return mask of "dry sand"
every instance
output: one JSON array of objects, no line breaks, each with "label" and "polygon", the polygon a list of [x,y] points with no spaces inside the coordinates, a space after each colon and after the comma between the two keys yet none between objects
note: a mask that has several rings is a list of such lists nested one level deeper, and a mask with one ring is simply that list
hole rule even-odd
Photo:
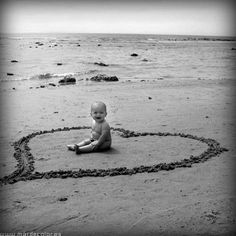
[{"label": "dry sand", "polygon": [[[235,149],[233,142],[235,138],[235,117],[233,117],[235,82],[221,79],[215,81],[211,80],[173,81],[167,80],[157,81],[105,83],[93,83],[41,88],[36,89],[37,84],[32,84],[32,89],[23,81],[4,85],[1,89],[2,99],[1,170],[1,176],[7,175],[16,169],[16,161],[13,156],[14,151],[11,143],[33,132],[55,128],[90,125],[91,121],[89,113],[91,103],[96,100],[103,100],[109,109],[107,119],[111,126],[142,132],[180,132],[214,139],[230,150],[203,163],[195,164],[190,168],[180,168],[170,171],[163,171],[156,173],[145,173],[128,176],[71,178],[63,179],[44,179],[29,181],[22,181],[0,187],[2,203],[1,208],[1,232],[59,232],[63,235],[232,235],[235,231],[235,191],[233,183],[234,179]],[[89,130],[84,129],[37,136],[30,141],[29,145],[35,158],[35,172],[63,169],[68,170],[76,170],[80,168],[104,168],[125,166],[130,167],[180,160],[201,153],[206,149],[206,145],[195,140],[171,137],[146,136],[126,139],[121,137],[113,130],[113,147],[109,152],[78,155],[66,150],[66,144],[78,141],[89,135]]]}]

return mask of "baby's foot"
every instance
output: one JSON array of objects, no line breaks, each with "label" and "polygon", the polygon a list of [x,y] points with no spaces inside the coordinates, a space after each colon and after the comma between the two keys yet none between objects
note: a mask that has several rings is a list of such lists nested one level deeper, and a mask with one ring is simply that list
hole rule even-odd
[{"label": "baby's foot", "polygon": [[79,146],[75,144],[74,147],[75,151],[77,155],[81,153]]},{"label": "baby's foot", "polygon": [[69,145],[67,145],[68,150],[75,151],[75,145],[73,144]]}]

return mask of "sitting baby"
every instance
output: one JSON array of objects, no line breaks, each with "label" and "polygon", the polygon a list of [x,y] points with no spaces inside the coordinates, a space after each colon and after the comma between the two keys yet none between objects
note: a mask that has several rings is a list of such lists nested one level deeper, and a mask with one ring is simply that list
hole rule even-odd
[{"label": "sitting baby", "polygon": [[94,102],[91,106],[91,113],[90,113],[93,119],[92,123],[91,138],[87,139],[84,140],[77,144],[67,145],[68,149],[76,152],[76,154],[93,152],[94,151],[101,151],[109,149],[111,146],[112,141],[111,138],[110,127],[106,120],[105,121],[106,114],[107,116],[106,105],[102,102]]}]

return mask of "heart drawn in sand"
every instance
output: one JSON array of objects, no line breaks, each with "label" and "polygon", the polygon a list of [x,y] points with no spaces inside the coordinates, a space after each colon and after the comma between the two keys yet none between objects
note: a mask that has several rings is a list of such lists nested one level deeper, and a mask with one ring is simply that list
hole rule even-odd
[{"label": "heart drawn in sand", "polygon": [[174,161],[169,163],[159,163],[152,165],[147,166],[143,165],[131,168],[123,167],[112,168],[102,169],[80,169],[75,171],[69,170],[61,170],[41,172],[34,172],[34,158],[32,154],[28,145],[29,141],[36,136],[44,134],[65,131],[85,129],[90,129],[90,127],[84,126],[80,126],[78,127],[67,127],[35,132],[28,135],[13,143],[15,151],[14,156],[18,162],[16,170],[11,174],[0,179],[0,184],[11,184],[15,183],[19,181],[23,181],[46,178],[46,179],[55,178],[70,178],[93,177],[115,176],[118,175],[130,175],[147,172],[170,171],[176,168],[182,168],[191,167],[193,164],[207,161],[209,159],[222,153],[222,152],[229,151],[225,148],[222,148],[216,140],[212,139],[208,139],[203,137],[199,137],[189,134],[180,133],[158,132],[138,132],[122,129],[124,128],[111,128],[111,130],[119,132],[121,137],[126,138],[136,137],[143,136],[178,136],[182,138],[191,139],[199,141],[208,145],[208,149],[199,155],[195,156],[191,155],[188,159],[186,158],[182,160],[178,161]]}]

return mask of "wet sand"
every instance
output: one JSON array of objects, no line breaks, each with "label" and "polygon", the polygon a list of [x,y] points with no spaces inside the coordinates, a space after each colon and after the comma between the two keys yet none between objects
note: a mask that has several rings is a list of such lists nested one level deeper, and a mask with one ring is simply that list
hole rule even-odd
[{"label": "wet sand", "polygon": [[173,81],[169,80],[107,83],[92,83],[40,88],[38,84],[29,85],[27,81],[13,82],[2,87],[2,126],[1,145],[2,149],[1,168],[1,177],[8,175],[15,171],[17,162],[13,155],[15,151],[11,144],[25,136],[41,131],[67,127],[90,126],[90,104],[96,100],[102,100],[107,104],[108,110],[107,120],[114,129],[112,132],[113,140],[112,150],[102,153],[83,154],[78,156],[66,149],[66,144],[78,141],[89,135],[89,129],[69,130],[65,132],[51,132],[36,136],[29,140],[28,145],[33,156],[33,172],[59,171],[57,170],[76,171],[83,169],[102,169],[156,165],[160,163],[177,162],[202,153],[207,149],[207,145],[197,140],[175,136],[153,136],[149,135],[126,138],[119,135],[118,128],[141,133],[181,133],[215,140],[224,148],[228,150],[210,158],[206,161],[192,164],[191,167],[124,175],[98,177],[60,178],[45,178],[9,183],[0,187],[2,200],[1,211],[1,232],[59,232],[63,235],[130,235],[189,235],[226,235],[235,232],[235,217],[234,213],[235,191],[233,185],[235,148],[233,144],[235,137],[234,97],[235,85],[231,80],[215,80]]}]

